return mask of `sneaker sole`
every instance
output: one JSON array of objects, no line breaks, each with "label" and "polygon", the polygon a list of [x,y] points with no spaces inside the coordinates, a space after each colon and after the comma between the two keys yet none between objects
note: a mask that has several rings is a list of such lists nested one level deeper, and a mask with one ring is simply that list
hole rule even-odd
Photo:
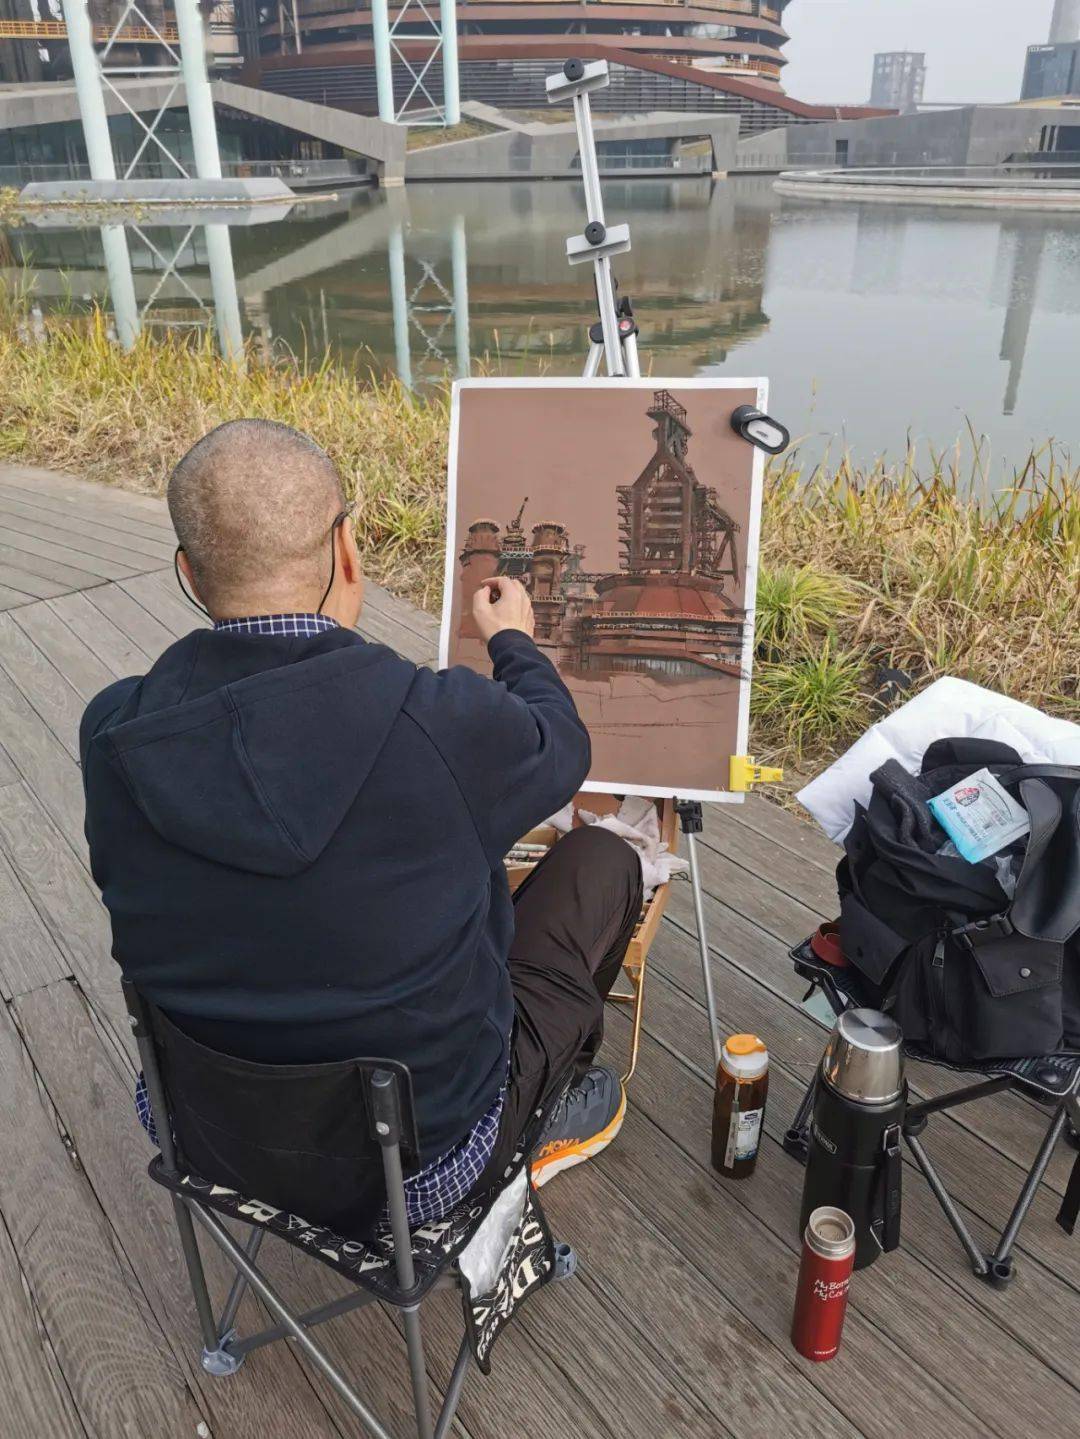
[{"label": "sneaker sole", "polygon": [[615,1139],[623,1124],[626,1110],[626,1093],[623,1089],[620,1105],[616,1114],[604,1129],[587,1139],[573,1143],[549,1157],[534,1162],[531,1170],[532,1184],[538,1189],[558,1174],[598,1155]]}]

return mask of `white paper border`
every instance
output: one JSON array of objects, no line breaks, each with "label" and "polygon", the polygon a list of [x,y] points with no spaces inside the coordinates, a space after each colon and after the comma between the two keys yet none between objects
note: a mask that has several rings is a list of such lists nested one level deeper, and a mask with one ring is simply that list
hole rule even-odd
[{"label": "white paper border", "polygon": [[[456,549],[457,470],[461,391],[468,389],[620,388],[661,389],[756,390],[758,409],[768,412],[768,380],[762,377],[715,377],[669,378],[652,375],[635,378],[531,377],[493,377],[456,380],[452,387],[446,501],[446,535],[443,602],[439,641],[439,667],[446,668],[449,662],[452,595]],[[745,566],[746,627],[741,665],[747,682],[741,683],[736,755],[747,755],[748,745],[761,513],[765,460],[764,452],[755,446],[753,452]],[[622,781],[586,781],[581,788],[586,792],[632,794],[655,798],[671,798],[671,789]],[[742,803],[746,795],[722,788],[715,790],[680,789],[677,798],[707,802]]]}]

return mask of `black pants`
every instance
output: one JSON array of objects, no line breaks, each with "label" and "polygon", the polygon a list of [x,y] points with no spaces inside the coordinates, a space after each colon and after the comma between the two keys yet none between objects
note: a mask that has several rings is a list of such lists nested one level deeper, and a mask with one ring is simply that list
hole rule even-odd
[{"label": "black pants", "polygon": [[606,829],[582,828],[562,838],[515,892],[515,932],[509,963],[516,1010],[508,1091],[495,1150],[477,1189],[503,1170],[537,1106],[550,1098],[554,1089],[588,1068],[602,1040],[604,1000],[614,984],[643,904],[641,865],[633,848]]}]

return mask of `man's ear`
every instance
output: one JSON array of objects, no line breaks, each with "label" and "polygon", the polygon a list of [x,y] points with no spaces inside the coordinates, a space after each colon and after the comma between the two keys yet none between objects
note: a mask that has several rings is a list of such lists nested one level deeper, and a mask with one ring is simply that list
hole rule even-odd
[{"label": "man's ear", "polygon": [[202,603],[202,597],[198,589],[189,559],[183,548],[179,547],[177,551],[177,564],[192,594],[196,600]]},{"label": "man's ear", "polygon": [[343,577],[348,585],[353,586],[360,582],[362,574],[361,560],[353,526],[347,518],[339,527],[339,540],[338,561]]}]

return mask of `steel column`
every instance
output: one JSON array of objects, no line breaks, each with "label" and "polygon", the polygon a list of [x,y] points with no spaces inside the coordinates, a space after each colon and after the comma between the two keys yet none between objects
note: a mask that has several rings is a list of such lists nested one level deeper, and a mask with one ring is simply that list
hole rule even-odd
[{"label": "steel column", "polygon": [[140,333],[139,307],[136,297],[126,231],[122,225],[107,225],[100,230],[117,338],[123,349],[129,350],[133,347]]},{"label": "steel column", "polygon": [[389,17],[387,0],[372,0],[372,21],[374,54],[377,85],[379,119],[386,123],[394,123],[396,119],[396,109],[394,96]]},{"label": "steel column", "polygon": [[63,0],[63,12],[67,28],[69,49],[91,177],[96,180],[116,180],[116,173],[101,82],[100,64],[93,42],[93,35],[87,0]]},{"label": "steel column", "polygon": [[195,0],[173,0],[180,46],[181,63],[192,138],[196,172],[200,179],[221,178],[221,167],[213,102],[207,71],[206,58],[207,42],[202,15]]},{"label": "steel column", "polygon": [[453,299],[456,360],[458,378],[468,378],[471,366],[471,353],[469,323],[469,307],[467,257],[467,241],[464,216],[459,214],[454,218],[451,234],[451,284]]},{"label": "steel column", "polygon": [[458,125],[461,119],[460,102],[456,0],[440,0],[442,47],[443,97],[444,122],[447,127]]},{"label": "steel column", "polygon": [[229,229],[224,223],[204,226],[214,307],[215,320],[221,351],[225,358],[242,366],[244,360],[244,348],[238,296]]},{"label": "steel column", "polygon": [[409,334],[409,306],[405,275],[403,230],[399,222],[393,226],[390,232],[388,244],[388,262],[397,373],[400,380],[407,388],[412,389],[412,377]]}]

